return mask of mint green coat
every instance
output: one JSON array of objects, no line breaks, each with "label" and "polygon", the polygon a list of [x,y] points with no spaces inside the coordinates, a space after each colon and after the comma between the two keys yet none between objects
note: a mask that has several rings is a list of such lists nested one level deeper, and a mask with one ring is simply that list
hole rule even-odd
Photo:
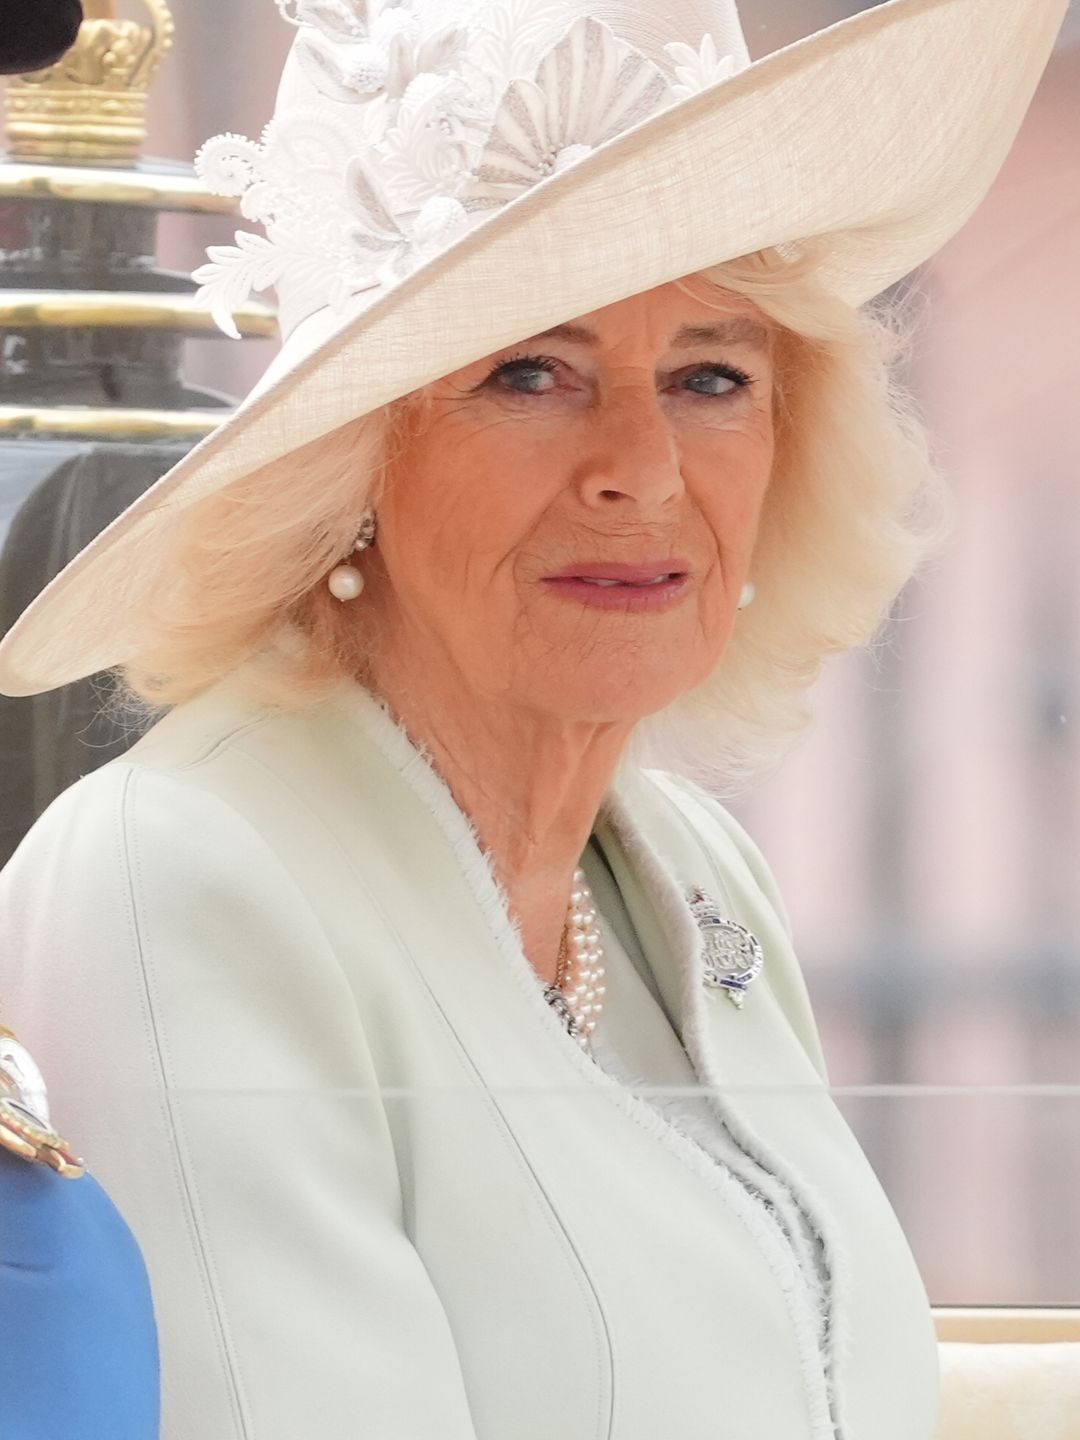
[{"label": "mint green coat", "polygon": [[[152,1280],[163,1356],[163,1440],[852,1440],[932,1440],[938,1369],[931,1312],[909,1248],[875,1176],[829,1095],[817,1034],[779,900],[758,851],[722,807],[671,774],[624,769],[608,794],[599,831],[640,944],[723,1134],[797,1196],[827,1264],[827,1315],[813,1316],[758,1201],[672,1122],[582,1052],[547,1005],[467,820],[424,758],[367,692],[350,685],[315,710],[282,713],[254,708],[231,681],[168,714],[127,754],[68,789],[39,821],[0,877],[0,993],[6,1015],[48,1076],[54,1117],[111,1194],[140,1241]],[[697,885],[761,938],[766,966],[739,1009],[702,980],[701,936],[684,894]]]}]

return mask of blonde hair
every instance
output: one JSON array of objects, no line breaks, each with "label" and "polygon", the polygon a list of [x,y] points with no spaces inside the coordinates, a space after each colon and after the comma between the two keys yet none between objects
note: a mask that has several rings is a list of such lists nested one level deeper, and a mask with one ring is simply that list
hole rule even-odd
[{"label": "blonde hair", "polygon": [[[807,692],[828,656],[871,642],[906,581],[944,533],[944,488],[931,456],[928,433],[898,373],[914,331],[906,306],[886,298],[857,310],[822,288],[813,245],[759,252],[687,278],[697,298],[745,296],[774,323],[776,456],[751,566],[756,602],[741,612],[722,659],[707,681],[637,726],[625,758],[679,770],[715,792],[731,791],[783,753],[808,720]],[[326,574],[348,553],[364,505],[376,502],[400,440],[407,434],[423,392],[362,416],[188,507],[170,531],[166,577],[141,621],[134,652],[118,670],[120,705],[146,712],[190,699],[262,651],[273,663],[246,667],[259,701],[277,707],[313,704],[362,667],[364,637],[352,611],[329,595]],[[291,625],[307,635],[303,647],[276,643]]]}]

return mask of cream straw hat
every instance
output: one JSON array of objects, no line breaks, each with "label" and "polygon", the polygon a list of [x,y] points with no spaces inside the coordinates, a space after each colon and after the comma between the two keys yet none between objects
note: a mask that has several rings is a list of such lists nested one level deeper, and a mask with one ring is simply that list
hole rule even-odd
[{"label": "cream straw hat", "polygon": [[358,416],[524,337],[649,288],[759,249],[817,241],[825,284],[854,307],[876,295],[929,257],[962,226],[990,187],[1016,135],[1062,24],[1068,0],[890,0],[751,64],[732,0],[293,0],[277,0],[284,18],[297,26],[272,119],[258,142],[227,134],[206,142],[195,162],[211,188],[241,197],[241,213],[267,233],[238,232],[236,246],[214,247],[196,277],[222,328],[250,290],[276,286],[284,344],[262,379],[237,410],[112,523],[46,587],[0,643],[0,692],[34,694],[125,661],[130,648],[124,617],[138,613],[158,578],[150,544],[182,507]]}]

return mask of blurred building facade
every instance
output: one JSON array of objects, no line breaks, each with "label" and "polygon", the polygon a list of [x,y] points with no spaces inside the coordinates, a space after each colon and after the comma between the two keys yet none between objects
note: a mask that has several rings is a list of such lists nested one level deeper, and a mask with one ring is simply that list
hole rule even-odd
[{"label": "blurred building facade", "polygon": [[842,660],[822,679],[812,732],[774,777],[735,807],[765,850],[790,906],[835,1086],[972,1087],[955,1093],[851,1098],[846,1106],[908,1229],[934,1300],[951,1303],[1080,1302],[1080,1234],[1074,1199],[1080,1184],[1080,1094],[999,1094],[1000,1087],[1080,1087],[1080,592],[1080,433],[1075,418],[1080,365],[1080,7],[1075,2],[1032,109],[994,190],[968,224],[916,278],[925,304],[910,376],[956,499],[952,540],[908,589],[876,654]]}]

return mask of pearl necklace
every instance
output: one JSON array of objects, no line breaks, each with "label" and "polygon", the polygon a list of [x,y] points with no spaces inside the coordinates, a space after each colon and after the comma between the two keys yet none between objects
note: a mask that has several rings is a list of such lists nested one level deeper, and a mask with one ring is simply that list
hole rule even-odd
[{"label": "pearl necklace", "polygon": [[600,983],[605,972],[603,947],[593,897],[583,870],[575,868],[566,924],[560,944],[555,981],[544,990],[545,998],[562,1018],[571,1036],[587,1049],[601,1011],[606,987]]}]

